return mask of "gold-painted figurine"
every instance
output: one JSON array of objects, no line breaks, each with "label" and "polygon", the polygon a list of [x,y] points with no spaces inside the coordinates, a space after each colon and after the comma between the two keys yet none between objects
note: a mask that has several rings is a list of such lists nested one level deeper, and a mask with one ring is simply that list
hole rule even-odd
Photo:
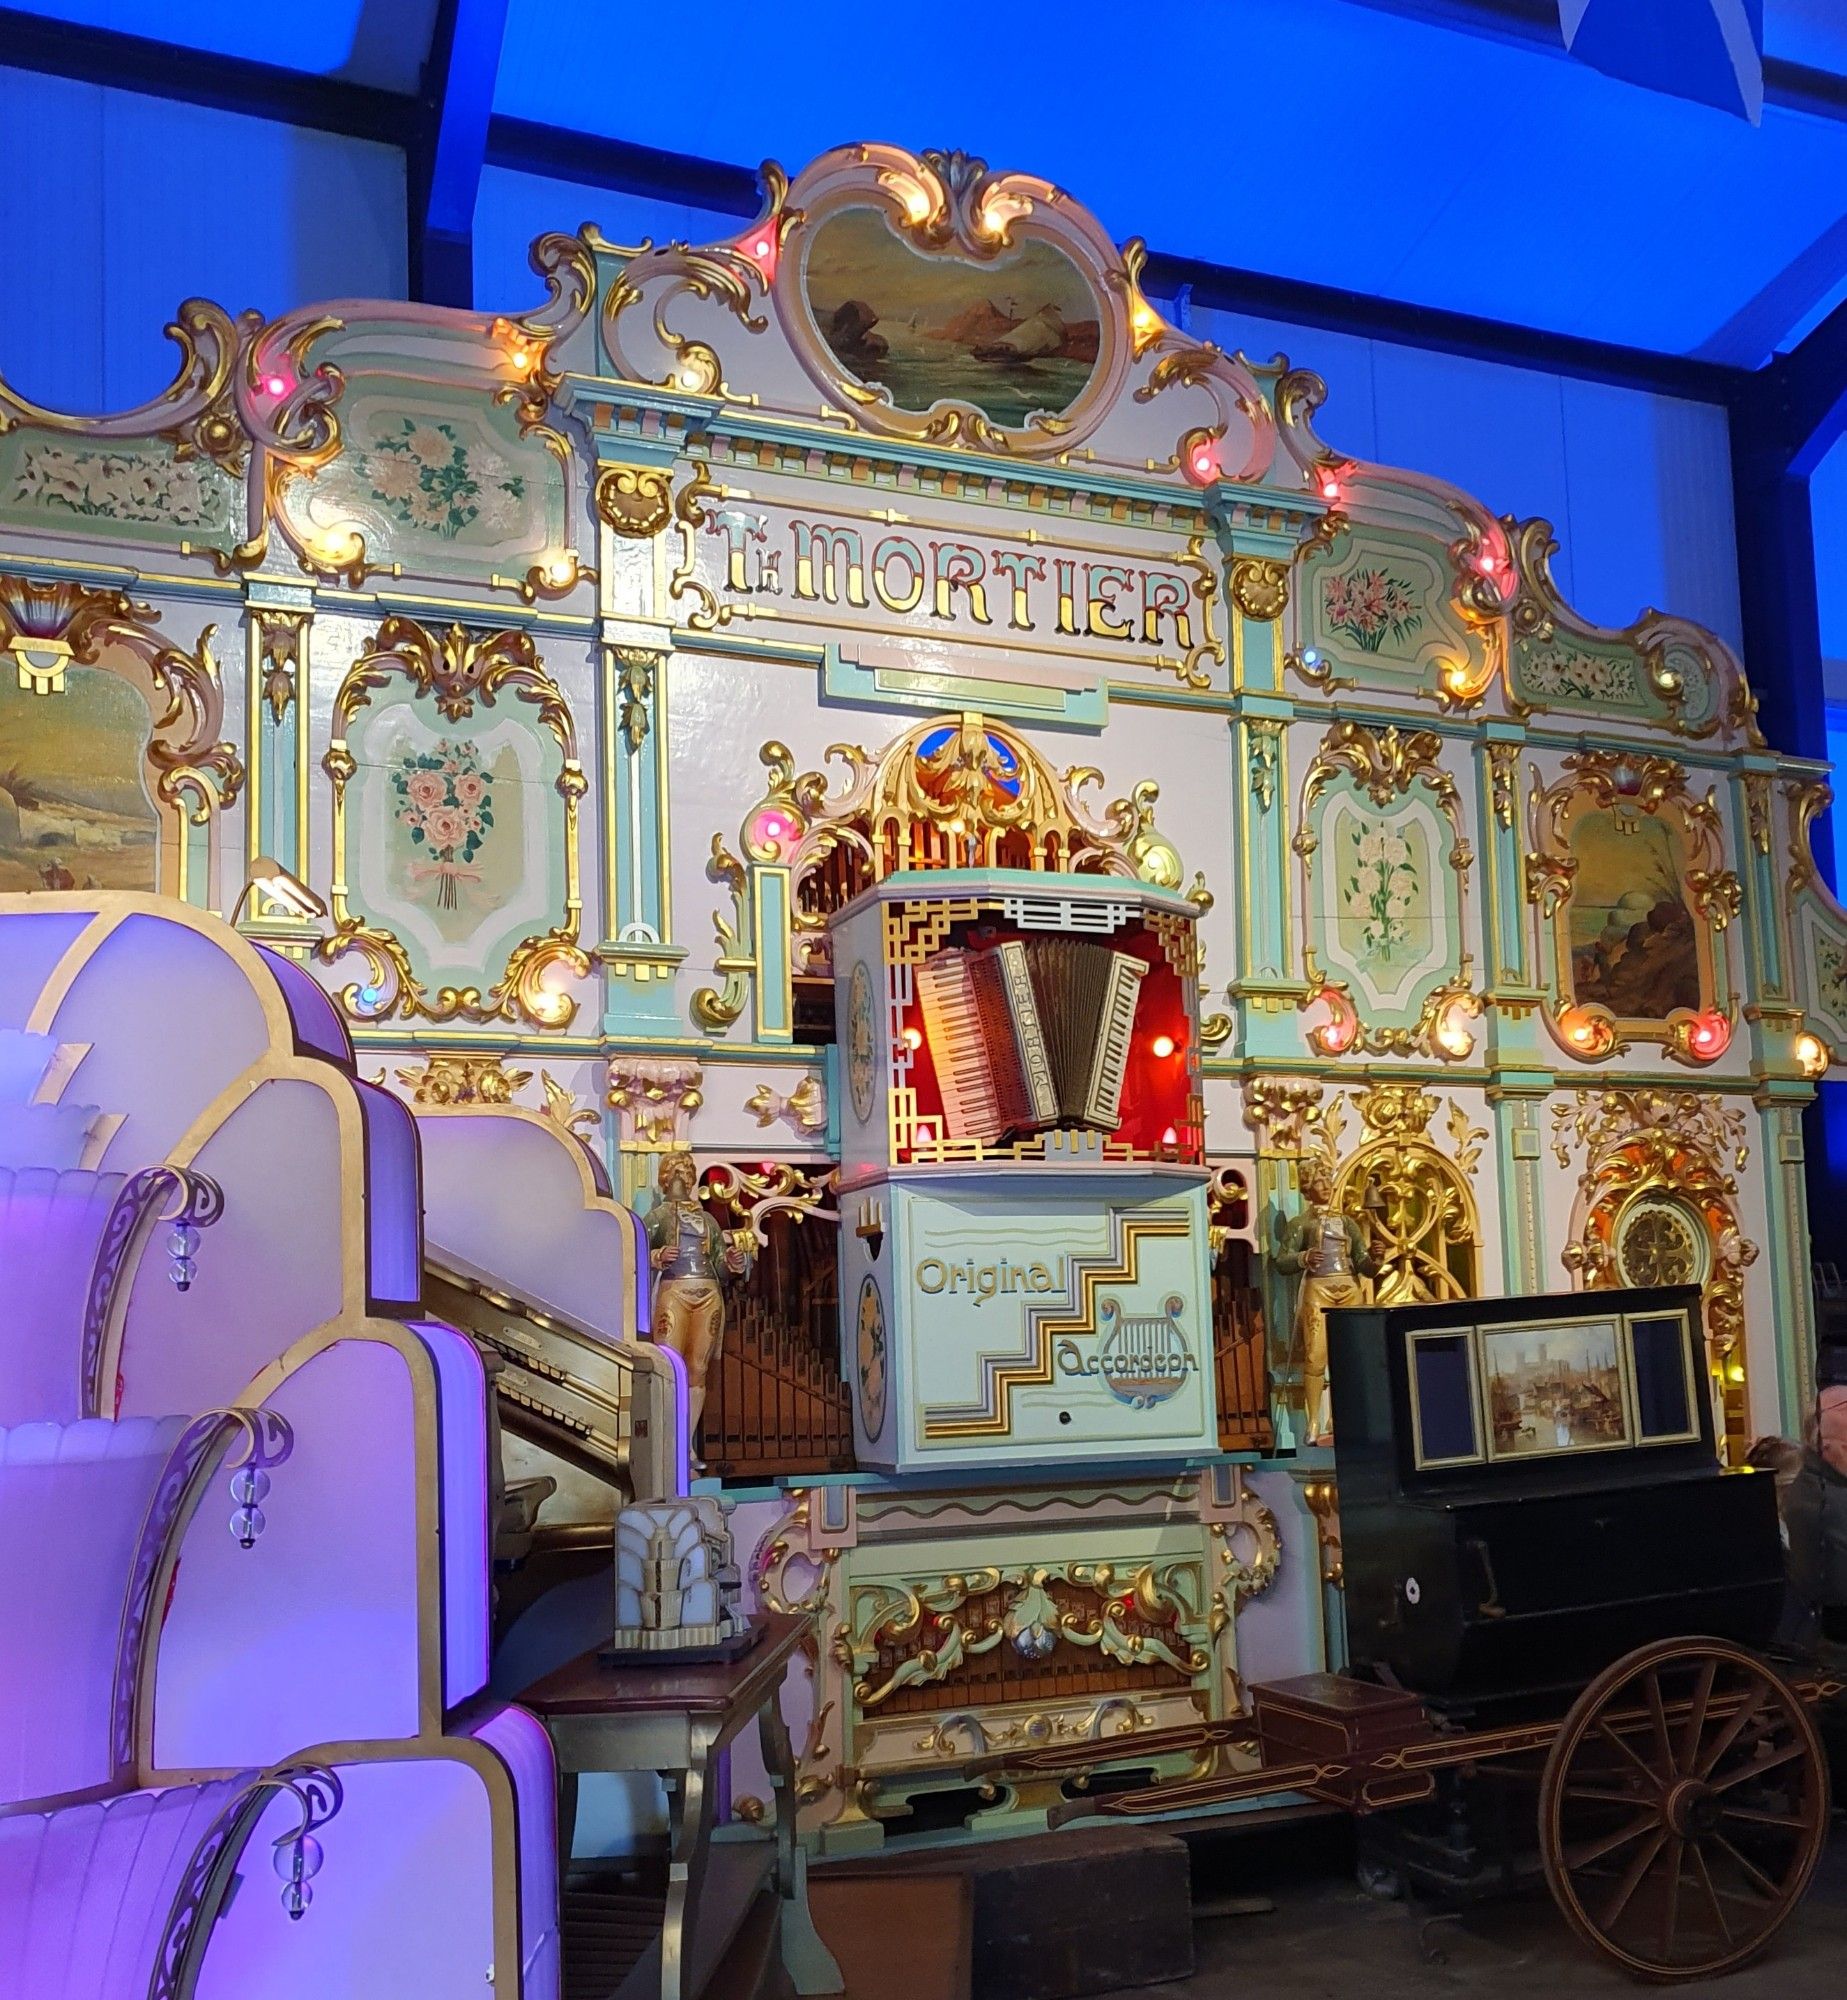
[{"label": "gold-painted figurine", "polygon": [[1294,1323],[1296,1347],[1302,1358],[1303,1409],[1311,1443],[1331,1440],[1332,1424],[1327,1382],[1328,1354],[1326,1314],[1330,1308],[1368,1303],[1373,1267],[1360,1226],[1334,1206],[1334,1178],[1326,1163],[1313,1157],[1301,1167],[1302,1210],[1284,1228],[1274,1261],[1279,1272],[1300,1277]]},{"label": "gold-painted figurine", "polygon": [[681,1355],[688,1382],[688,1437],[696,1439],[701,1421],[709,1371],[721,1348],[725,1319],[724,1287],[727,1279],[747,1273],[751,1260],[745,1232],[726,1233],[697,1197],[697,1169],[689,1150],[677,1149],[663,1154],[659,1169],[659,1194],[645,1222],[654,1278],[652,1339]]}]

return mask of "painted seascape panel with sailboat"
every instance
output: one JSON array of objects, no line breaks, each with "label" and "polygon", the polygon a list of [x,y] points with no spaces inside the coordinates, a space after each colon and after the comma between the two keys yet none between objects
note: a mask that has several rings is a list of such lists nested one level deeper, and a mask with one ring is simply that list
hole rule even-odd
[{"label": "painted seascape panel with sailboat", "polygon": [[1034,413],[1061,414],[1079,398],[1095,371],[1099,345],[1098,305],[1092,289],[1073,261],[1051,245],[1030,240],[988,262],[976,263],[947,253],[925,256],[902,241],[876,209],[848,209],[823,223],[809,248],[804,273],[806,296],[819,333],[842,367],[862,382],[886,387],[896,407],[920,413],[947,399],[971,405],[999,426],[1023,428]]}]

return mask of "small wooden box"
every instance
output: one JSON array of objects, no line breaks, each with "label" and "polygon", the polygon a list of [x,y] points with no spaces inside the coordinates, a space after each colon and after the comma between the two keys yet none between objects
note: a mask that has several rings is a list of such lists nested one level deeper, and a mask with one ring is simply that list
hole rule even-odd
[{"label": "small wooden box", "polygon": [[1300,1789],[1361,1813],[1412,1802],[1429,1795],[1435,1783],[1429,1771],[1373,1770],[1378,1757],[1434,1734],[1422,1701],[1414,1694],[1339,1675],[1316,1673],[1254,1685],[1251,1689],[1264,1766],[1283,1766],[1308,1762],[1322,1767],[1324,1775]]}]

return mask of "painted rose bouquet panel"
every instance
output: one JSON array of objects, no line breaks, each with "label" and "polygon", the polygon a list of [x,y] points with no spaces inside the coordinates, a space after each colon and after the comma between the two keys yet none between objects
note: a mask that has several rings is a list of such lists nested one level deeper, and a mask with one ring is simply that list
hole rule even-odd
[{"label": "painted rose bouquet panel", "polygon": [[479,883],[480,876],[473,864],[494,824],[491,785],[471,747],[445,738],[431,750],[408,753],[392,766],[391,781],[397,800],[397,816],[422,858],[413,861],[408,873],[414,892],[433,891],[438,908],[456,910],[460,885]]}]

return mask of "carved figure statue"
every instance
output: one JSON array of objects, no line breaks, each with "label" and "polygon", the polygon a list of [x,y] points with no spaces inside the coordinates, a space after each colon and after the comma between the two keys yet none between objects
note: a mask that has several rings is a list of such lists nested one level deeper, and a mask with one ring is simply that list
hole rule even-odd
[{"label": "carved figure statue", "polygon": [[1334,1181],[1329,1167],[1320,1159],[1309,1159],[1301,1169],[1302,1211],[1285,1226],[1274,1260],[1277,1270],[1300,1278],[1294,1322],[1296,1346],[1302,1357],[1303,1406],[1311,1442],[1330,1441],[1332,1425],[1327,1384],[1328,1358],[1326,1314],[1329,1308],[1368,1303],[1373,1267],[1360,1226],[1334,1207]]},{"label": "carved figure statue", "polygon": [[697,1170],[690,1150],[676,1149],[663,1154],[659,1170],[659,1195],[645,1222],[653,1273],[653,1340],[679,1354],[685,1366],[689,1392],[688,1435],[696,1438],[701,1420],[709,1370],[721,1347],[725,1317],[724,1286],[727,1278],[746,1273],[752,1260],[742,1232],[727,1234],[696,1196]]}]

